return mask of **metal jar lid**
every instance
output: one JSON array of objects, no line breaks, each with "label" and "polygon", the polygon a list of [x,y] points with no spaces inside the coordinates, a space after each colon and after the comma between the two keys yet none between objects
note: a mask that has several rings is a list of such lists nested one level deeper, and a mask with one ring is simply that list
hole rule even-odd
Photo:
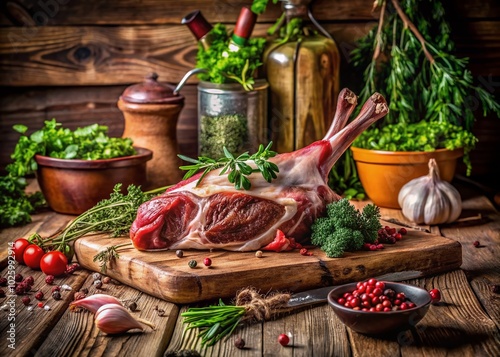
[{"label": "metal jar lid", "polygon": [[157,81],[159,75],[153,72],[147,75],[142,83],[138,83],[130,86],[125,89],[120,98],[125,102],[141,104],[183,104],[184,98],[183,96],[177,93],[174,94],[174,86]]}]

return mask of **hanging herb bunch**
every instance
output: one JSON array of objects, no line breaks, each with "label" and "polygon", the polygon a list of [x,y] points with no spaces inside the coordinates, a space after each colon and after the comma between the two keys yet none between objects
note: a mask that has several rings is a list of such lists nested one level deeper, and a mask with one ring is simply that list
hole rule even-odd
[{"label": "hanging herb bunch", "polygon": [[[424,0],[376,0],[373,7],[381,9],[378,25],[358,41],[358,46],[352,53],[352,61],[355,73],[363,73],[363,87],[360,93],[360,102],[364,101],[375,91],[382,93],[389,103],[390,113],[357,138],[352,146],[368,149],[392,151],[431,151],[441,148],[453,149],[464,148],[464,162],[467,167],[467,175],[471,170],[469,154],[478,140],[471,132],[475,119],[474,107],[479,102],[485,116],[489,111],[500,115],[500,105],[488,91],[475,85],[471,73],[467,68],[469,58],[458,58],[453,54],[454,48],[449,24],[444,20],[445,9],[440,1]],[[353,158],[344,156],[344,166],[355,166],[348,163]],[[355,172],[351,172],[352,177],[357,178]]]}]

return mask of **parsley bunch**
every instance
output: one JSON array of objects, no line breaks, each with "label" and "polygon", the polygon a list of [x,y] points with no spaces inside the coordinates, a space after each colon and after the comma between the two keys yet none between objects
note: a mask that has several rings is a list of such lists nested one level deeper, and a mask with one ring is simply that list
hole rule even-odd
[{"label": "parsley bunch", "polygon": [[361,249],[364,243],[372,243],[378,238],[378,230],[382,227],[380,223],[380,211],[378,207],[372,204],[368,204],[361,213],[352,205],[344,198],[336,202],[331,203],[327,205],[327,215],[316,219],[311,228],[312,229],[311,242],[315,245],[319,246],[326,254],[329,258],[340,257],[347,251],[356,251]]},{"label": "parsley bunch", "polygon": [[202,80],[220,84],[225,83],[239,83],[247,90],[253,89],[255,71],[262,65],[262,57],[266,41],[265,38],[250,38],[245,45],[235,52],[228,49],[229,40],[229,36],[224,24],[217,23],[211,31],[211,35],[212,41],[210,47],[207,49],[200,45],[198,51],[196,59],[196,67],[205,69],[207,73],[200,73],[198,77]]}]

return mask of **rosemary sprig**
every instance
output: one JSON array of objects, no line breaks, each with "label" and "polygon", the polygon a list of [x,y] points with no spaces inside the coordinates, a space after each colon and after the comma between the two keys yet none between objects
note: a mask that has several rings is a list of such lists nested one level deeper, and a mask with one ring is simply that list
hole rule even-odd
[{"label": "rosemary sprig", "polygon": [[100,270],[104,275],[107,271],[108,263],[119,259],[119,255],[118,250],[121,248],[130,246],[133,244],[130,242],[120,244],[111,246],[106,248],[94,256],[93,262],[99,262]]},{"label": "rosemary sprig", "polygon": [[[195,159],[179,154],[178,157],[187,162],[192,163],[192,165],[185,165],[180,167],[181,170],[187,171],[183,179],[188,179],[197,173],[203,171],[197,182],[197,186],[201,183],[204,177],[211,171],[222,167],[219,175],[227,175],[229,182],[234,184],[235,188],[248,190],[252,187],[248,176],[255,172],[260,172],[266,181],[270,182],[277,177],[279,170],[278,166],[267,159],[274,157],[277,153],[271,150],[272,141],[265,147],[260,145],[257,152],[251,155],[247,152],[236,157],[225,148],[223,148],[225,156],[216,160],[211,158],[201,156]],[[253,168],[246,162],[251,161],[256,165],[256,169]]]}]

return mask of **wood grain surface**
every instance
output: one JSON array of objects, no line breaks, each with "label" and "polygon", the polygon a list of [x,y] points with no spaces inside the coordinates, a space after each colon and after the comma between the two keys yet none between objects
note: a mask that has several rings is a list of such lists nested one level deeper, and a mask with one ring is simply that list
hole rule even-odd
[{"label": "wood grain surface", "polygon": [[[233,297],[242,287],[251,286],[263,292],[286,289],[293,292],[356,281],[372,276],[378,276],[390,273],[410,273],[417,277],[440,273],[458,268],[461,264],[461,245],[454,241],[437,235],[411,229],[403,240],[376,252],[366,251],[347,253],[341,258],[327,258],[320,249],[311,249],[313,256],[301,256],[298,250],[278,253],[265,251],[263,258],[257,258],[254,252],[204,251],[185,250],[183,258],[178,258],[174,251],[150,252],[141,252],[132,247],[120,251],[120,258],[112,262],[107,270],[108,275],[134,288],[170,302],[185,304],[219,298]],[[90,270],[100,271],[99,262],[94,262],[94,256],[109,246],[129,242],[129,238],[108,238],[101,235],[79,238],[75,244],[75,252],[81,265]],[[203,260],[206,256],[212,259],[212,265],[209,269],[203,265]],[[195,259],[199,265],[194,269],[189,268],[188,261]]]}]

